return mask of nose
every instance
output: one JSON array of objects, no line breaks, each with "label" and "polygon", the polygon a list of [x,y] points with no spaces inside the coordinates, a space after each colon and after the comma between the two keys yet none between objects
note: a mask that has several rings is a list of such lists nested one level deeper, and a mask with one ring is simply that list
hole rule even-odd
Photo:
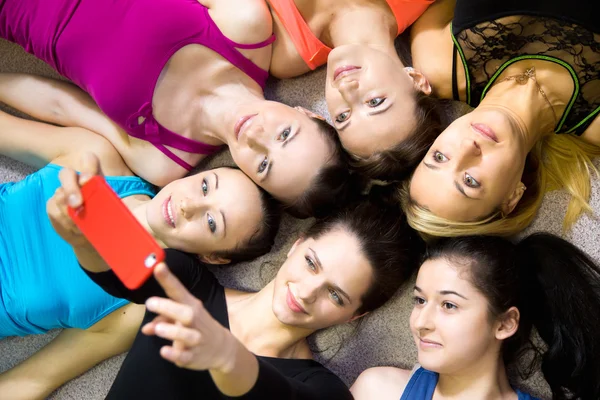
[{"label": "nose", "polygon": [[197,215],[203,215],[207,211],[210,206],[210,199],[207,197],[199,196],[189,197],[189,196],[183,198],[179,203],[179,210],[184,219],[189,220],[193,219]]},{"label": "nose", "polygon": [[344,80],[339,83],[338,89],[340,93],[346,102],[352,102],[357,99],[358,94],[359,82],[356,80]]},{"label": "nose", "polygon": [[249,147],[254,149],[259,148],[263,149],[267,147],[267,141],[268,139],[266,133],[261,125],[256,124],[250,127],[245,133],[247,141]]},{"label": "nose", "polygon": [[304,280],[304,281],[297,285],[298,289],[298,297],[306,304],[310,304],[314,303],[322,286],[321,281],[315,276],[310,277]]},{"label": "nose", "polygon": [[473,160],[481,156],[482,153],[479,144],[473,139],[466,138],[461,141],[457,154],[457,167],[465,166],[462,164],[468,163]]},{"label": "nose", "polygon": [[413,311],[417,314],[414,317],[414,328],[419,331],[431,331],[434,329],[433,314],[435,311],[435,306],[432,304],[427,304]]}]

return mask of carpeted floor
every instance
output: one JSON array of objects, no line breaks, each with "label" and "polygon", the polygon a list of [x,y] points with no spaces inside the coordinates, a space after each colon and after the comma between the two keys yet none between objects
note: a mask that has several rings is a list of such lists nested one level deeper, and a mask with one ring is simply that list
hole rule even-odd
[{"label": "carpeted floor", "polygon": [[[348,384],[352,383],[361,371],[371,366],[392,365],[411,368],[416,361],[416,351],[408,329],[408,319],[412,306],[410,289],[401,293],[383,308],[365,318],[359,330],[355,332],[354,326],[345,326],[315,335],[315,344],[320,350],[317,358],[340,375]],[[257,290],[274,276],[287,251],[298,235],[310,222],[285,218],[275,247],[272,253],[252,262],[215,270],[224,285],[251,290]],[[323,82],[325,73],[321,70],[307,76],[284,82],[270,82],[267,96],[293,105],[301,105],[325,114]],[[102,363],[90,371],[67,384],[52,394],[51,399],[103,399],[109,388],[125,356],[121,355]],[[0,340],[0,372],[7,370],[36,351],[50,341],[58,333],[54,331],[44,335]],[[0,40],[0,72],[28,72],[51,76],[57,76],[45,64],[24,53],[20,48]],[[560,234],[562,217],[566,208],[567,198],[563,193],[555,192],[547,196],[538,217],[530,230],[535,231],[541,230]],[[600,262],[600,222],[585,215],[576,225],[568,237]],[[31,172],[31,168],[0,156],[0,182],[16,180]],[[537,394],[547,396],[548,391],[539,374],[529,381],[517,383]],[[599,196],[600,188],[596,179],[593,190],[592,204],[593,210],[600,210]],[[210,160],[209,165],[220,165],[232,162],[225,153]],[[0,399],[10,399],[10,394],[2,393]]]}]

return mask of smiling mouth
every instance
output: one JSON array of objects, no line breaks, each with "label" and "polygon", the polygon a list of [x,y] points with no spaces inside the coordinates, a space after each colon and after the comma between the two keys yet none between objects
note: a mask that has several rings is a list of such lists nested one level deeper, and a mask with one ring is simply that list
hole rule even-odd
[{"label": "smiling mouth", "polygon": [[234,133],[236,138],[239,142],[239,137],[241,133],[243,133],[251,124],[251,120],[258,114],[250,114],[252,115],[247,115],[240,118],[236,123],[234,127]]},{"label": "smiling mouth", "polygon": [[175,216],[173,212],[172,205],[171,196],[168,196],[170,197],[166,199],[163,204],[163,216],[167,224],[174,228],[176,227],[175,223],[176,221]]},{"label": "smiling mouth", "polygon": [[334,72],[333,77],[333,81],[335,81],[361,69],[362,68],[357,66],[345,65],[347,66],[338,67]]},{"label": "smiling mouth", "polygon": [[295,298],[288,285],[287,289],[286,302],[288,306],[293,312],[298,313],[308,314],[305,309],[301,306]]}]

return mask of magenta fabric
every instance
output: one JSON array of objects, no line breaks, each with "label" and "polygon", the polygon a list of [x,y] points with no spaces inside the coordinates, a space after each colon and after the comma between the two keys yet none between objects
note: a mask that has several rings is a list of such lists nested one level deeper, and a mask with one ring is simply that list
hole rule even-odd
[{"label": "magenta fabric", "polygon": [[163,146],[168,146],[191,153],[212,154],[220,148],[183,137],[161,126],[153,116],[152,99],[157,80],[169,58],[178,50],[189,44],[198,44],[215,51],[264,87],[268,73],[241,54],[238,48],[251,49],[266,46],[274,41],[274,36],[263,42],[252,45],[241,45],[226,38],[210,17],[208,9],[194,0],[0,0],[0,37],[18,43],[27,51],[48,63],[91,95],[103,112],[120,126],[131,136],[148,141],[188,171],[192,167]]}]

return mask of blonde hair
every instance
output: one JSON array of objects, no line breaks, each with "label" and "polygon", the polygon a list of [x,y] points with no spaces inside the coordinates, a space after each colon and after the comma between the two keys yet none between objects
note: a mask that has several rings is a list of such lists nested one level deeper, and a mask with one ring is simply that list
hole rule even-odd
[{"label": "blonde hair", "polygon": [[436,216],[427,208],[417,203],[411,198],[409,193],[410,181],[405,181],[398,190],[399,199],[411,227],[419,232],[424,239],[435,237],[451,237],[471,235],[486,235],[511,236],[523,230],[530,225],[539,210],[544,194],[553,190],[564,189],[572,196],[563,222],[563,230],[568,230],[583,212],[593,212],[588,203],[591,190],[591,174],[599,174],[592,162],[592,158],[600,155],[600,148],[582,141],[579,137],[568,134],[558,134],[550,133],[537,142],[528,156],[522,179],[527,188],[520,201],[512,212],[504,217],[499,209],[480,221],[458,222]]}]

